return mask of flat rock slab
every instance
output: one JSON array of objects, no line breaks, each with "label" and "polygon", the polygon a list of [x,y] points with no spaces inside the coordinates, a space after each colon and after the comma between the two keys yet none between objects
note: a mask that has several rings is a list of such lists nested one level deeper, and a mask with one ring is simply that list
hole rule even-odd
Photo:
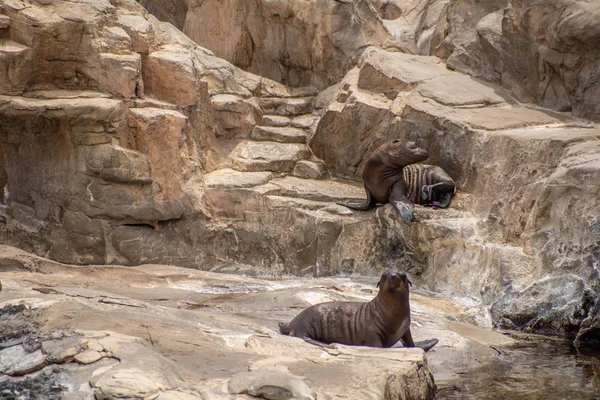
[{"label": "flat rock slab", "polygon": [[332,180],[322,181],[297,178],[288,176],[288,177],[272,180],[271,183],[279,187],[279,195],[306,199],[311,200],[331,202],[345,201],[356,202],[362,202],[366,201],[366,197],[364,189],[362,185],[350,184]]},{"label": "flat rock slab", "polygon": [[508,97],[497,88],[466,75],[446,69],[444,64],[436,57],[411,55],[397,52],[390,52],[378,49],[372,49],[363,57],[358,83],[359,87],[373,91],[410,90],[416,87],[417,91],[424,97],[430,98],[444,105],[462,106],[467,105],[486,105],[504,103]]},{"label": "flat rock slab", "polygon": [[236,146],[229,156],[227,163],[234,169],[242,171],[263,171],[284,172],[291,171],[294,167],[296,162],[310,156],[310,150],[306,145],[293,143],[259,142],[244,141]]},{"label": "flat rock slab", "polygon": [[453,73],[449,74],[444,74],[419,83],[417,90],[423,97],[430,98],[444,105],[455,106],[478,105],[483,106],[502,103],[505,103],[508,96],[504,94],[502,89],[479,81],[469,76],[458,73]]},{"label": "flat rock slab", "polygon": [[206,187],[217,188],[243,188],[261,185],[266,183],[273,178],[273,174],[267,171],[261,172],[244,172],[226,168],[214,171],[203,176]]},{"label": "flat rock slab", "polygon": [[271,141],[283,143],[306,143],[307,139],[306,132],[302,129],[291,127],[277,127],[259,126],[255,126],[250,137],[253,139],[261,141]]},{"label": "flat rock slab", "polygon": [[414,96],[408,102],[407,107],[419,112],[442,119],[446,119],[460,125],[466,125],[472,128],[489,131],[497,131],[545,125],[560,124],[573,120],[568,116],[558,113],[540,109],[506,105],[494,106],[490,106],[482,108],[454,108],[443,106],[432,100]]}]

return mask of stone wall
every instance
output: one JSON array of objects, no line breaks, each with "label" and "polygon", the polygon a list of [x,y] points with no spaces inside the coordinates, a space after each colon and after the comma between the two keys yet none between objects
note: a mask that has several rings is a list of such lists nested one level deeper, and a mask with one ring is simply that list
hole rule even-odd
[{"label": "stone wall", "polygon": [[595,120],[599,119],[599,95],[597,86],[600,70],[598,42],[599,38],[600,14],[597,1],[554,0],[532,0],[520,1],[498,0],[475,1],[471,0],[433,0],[401,1],[390,0],[386,1],[373,1],[388,30],[402,33],[402,50],[414,54],[435,55],[447,61],[447,67],[503,85],[518,101],[537,104],[554,110],[571,112],[575,116]]},{"label": "stone wall", "polygon": [[162,20],[172,22],[196,43],[211,50],[218,56],[245,70],[291,86],[313,86],[324,88],[339,81],[355,62],[362,48],[369,44],[381,46],[394,46],[394,40],[384,28],[368,1],[296,0],[291,1],[237,0],[212,0],[206,1],[180,0],[167,9],[163,1],[144,0],[140,2]]}]

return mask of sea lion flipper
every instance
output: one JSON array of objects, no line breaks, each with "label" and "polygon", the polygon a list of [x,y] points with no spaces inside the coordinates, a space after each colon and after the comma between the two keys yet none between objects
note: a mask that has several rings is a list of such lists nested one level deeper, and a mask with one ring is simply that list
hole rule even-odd
[{"label": "sea lion flipper", "polygon": [[412,337],[410,329],[409,327],[404,334],[400,339],[404,347],[415,347],[415,344],[412,338]]},{"label": "sea lion flipper", "polygon": [[423,186],[421,190],[421,196],[422,204],[426,204],[432,201],[432,185],[423,185]]},{"label": "sea lion flipper", "polygon": [[354,210],[363,211],[367,211],[372,209],[376,207],[377,201],[372,194],[366,185],[364,185],[367,197],[367,202],[363,204],[354,204],[337,202],[336,204],[341,205]]},{"label": "sea lion flipper", "polygon": [[398,181],[392,186],[391,191],[389,197],[389,201],[392,205],[398,212],[406,223],[410,225],[413,219],[414,206],[406,196],[406,189],[404,181]]},{"label": "sea lion flipper", "polygon": [[404,221],[406,223],[410,225],[412,221],[414,208],[412,204],[412,203],[405,201],[391,201],[391,203],[398,212]]},{"label": "sea lion flipper", "polygon": [[428,351],[436,345],[439,341],[438,339],[434,338],[432,339],[426,340],[415,343],[415,347],[418,347],[422,349],[426,352]]},{"label": "sea lion flipper", "polygon": [[328,344],[327,344],[311,338],[306,337],[302,339],[310,344],[312,344],[323,348],[328,346]]}]

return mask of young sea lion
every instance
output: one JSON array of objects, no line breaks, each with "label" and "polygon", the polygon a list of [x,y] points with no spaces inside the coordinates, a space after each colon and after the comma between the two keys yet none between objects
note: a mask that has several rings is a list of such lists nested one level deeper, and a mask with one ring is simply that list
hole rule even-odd
[{"label": "young sea lion", "polygon": [[302,338],[311,343],[319,345],[334,343],[389,348],[401,340],[405,347],[419,347],[427,351],[439,342],[436,338],[415,344],[411,336],[410,327],[409,285],[412,285],[405,274],[394,269],[389,269],[382,274],[378,283],[379,291],[375,298],[369,302],[327,302],[311,306],[300,313],[289,324],[279,323],[280,333]]},{"label": "young sea lion", "polygon": [[419,148],[414,142],[407,142],[397,139],[385,143],[375,150],[366,161],[363,172],[363,178],[367,199],[366,204],[336,203],[355,210],[364,211],[374,208],[377,203],[391,203],[407,224],[411,224],[413,217],[413,203],[443,207],[449,206],[451,197],[454,192],[454,181],[439,167],[427,165],[416,166],[410,165],[423,161],[428,158],[428,152],[424,149]]},{"label": "young sea lion", "polygon": [[446,208],[450,205],[452,198],[456,191],[454,180],[439,166],[424,164],[412,164],[403,168],[403,177],[407,187],[406,196],[412,203],[417,204],[442,208]]}]

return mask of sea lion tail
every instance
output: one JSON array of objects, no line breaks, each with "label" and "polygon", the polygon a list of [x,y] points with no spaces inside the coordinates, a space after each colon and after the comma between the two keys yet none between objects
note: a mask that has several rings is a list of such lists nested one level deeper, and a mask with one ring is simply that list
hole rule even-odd
[{"label": "sea lion tail", "polygon": [[278,323],[279,329],[281,334],[283,334],[287,335],[291,333],[291,329],[287,323],[280,322]]}]

